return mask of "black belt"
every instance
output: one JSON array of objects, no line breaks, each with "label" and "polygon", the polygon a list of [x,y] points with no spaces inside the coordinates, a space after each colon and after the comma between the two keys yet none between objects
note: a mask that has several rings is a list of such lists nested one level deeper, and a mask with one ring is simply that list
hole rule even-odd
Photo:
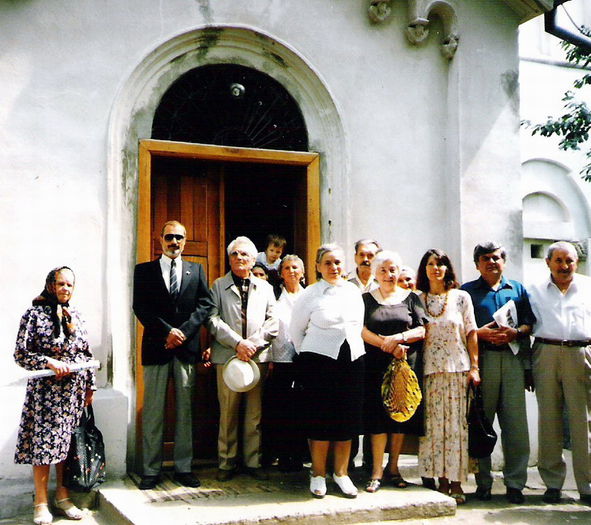
[{"label": "black belt", "polygon": [[591,345],[591,340],[558,340],[536,337],[535,340],[536,343],[541,343],[551,345],[569,347],[582,347]]}]

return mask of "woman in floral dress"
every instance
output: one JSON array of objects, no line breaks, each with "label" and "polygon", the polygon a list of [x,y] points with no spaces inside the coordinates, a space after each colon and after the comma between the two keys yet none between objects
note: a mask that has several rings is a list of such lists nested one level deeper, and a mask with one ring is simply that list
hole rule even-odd
[{"label": "woman in floral dress", "polygon": [[467,478],[469,462],[468,451],[468,432],[466,418],[466,398],[468,382],[479,383],[477,330],[472,303],[469,294],[458,289],[453,268],[448,256],[441,250],[431,249],[426,252],[420,263],[417,280],[417,288],[423,292],[421,296],[428,321],[423,349],[424,365],[423,389],[425,406],[425,434],[419,441],[419,471],[426,485],[435,488],[434,478],[439,477],[439,491],[454,498],[458,504],[466,502],[461,485]]},{"label": "woman in floral dress", "polygon": [[71,372],[69,365],[93,359],[85,328],[78,312],[68,306],[74,287],[74,274],[68,266],[53,269],[47,276],[45,288],[22,317],[19,328],[14,356],[16,363],[28,370],[50,369],[56,374],[48,377],[29,379],[17,440],[15,464],[32,464],[35,489],[34,522],[39,525],[52,523],[52,516],[48,508],[48,482],[50,465],[54,463],[56,470],[56,489],[54,505],[56,510],[70,519],[79,520],[84,514],[71,502],[67,488],[63,486],[63,467],[69,448],[72,434],[79,423],[84,406],[91,403],[95,386],[95,375],[91,368],[77,372]]}]

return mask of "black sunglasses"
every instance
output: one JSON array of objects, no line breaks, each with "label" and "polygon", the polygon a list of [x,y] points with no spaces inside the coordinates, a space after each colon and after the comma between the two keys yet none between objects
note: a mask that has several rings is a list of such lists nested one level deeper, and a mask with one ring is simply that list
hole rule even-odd
[{"label": "black sunglasses", "polygon": [[180,241],[184,239],[185,237],[184,235],[178,234],[170,234],[170,233],[164,235],[164,240],[167,242],[169,242],[173,240]]}]

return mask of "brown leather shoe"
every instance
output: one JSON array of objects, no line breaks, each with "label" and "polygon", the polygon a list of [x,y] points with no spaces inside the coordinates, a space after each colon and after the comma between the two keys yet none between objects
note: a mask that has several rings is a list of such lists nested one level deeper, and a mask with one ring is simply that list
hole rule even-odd
[{"label": "brown leather shoe", "polygon": [[235,470],[230,470],[218,469],[216,477],[217,480],[221,482],[225,482],[230,480],[234,477],[235,473]]}]

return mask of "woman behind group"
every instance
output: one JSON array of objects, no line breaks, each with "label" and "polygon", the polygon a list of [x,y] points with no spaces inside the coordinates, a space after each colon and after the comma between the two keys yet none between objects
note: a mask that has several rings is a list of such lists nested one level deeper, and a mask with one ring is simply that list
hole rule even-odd
[{"label": "woman behind group", "polygon": [[434,477],[439,477],[439,491],[454,498],[459,505],[466,501],[461,485],[467,478],[469,461],[468,452],[468,435],[466,417],[466,398],[468,382],[479,383],[477,330],[472,303],[468,293],[457,289],[455,274],[449,257],[441,250],[431,249],[424,254],[418,269],[417,288],[423,292],[421,299],[424,305],[428,321],[423,351],[424,365],[425,436],[419,440],[419,470],[426,486],[435,487]]},{"label": "woman behind group", "polygon": [[422,376],[422,352],[417,357],[416,352],[422,346],[411,344],[421,341],[425,335],[423,307],[417,295],[398,286],[398,280],[401,263],[399,255],[390,251],[382,251],[377,254],[372,262],[372,269],[379,286],[376,290],[363,294],[365,309],[365,320],[362,334],[366,348],[365,367],[366,373],[364,413],[366,434],[371,435],[373,465],[371,478],[366,487],[367,492],[376,492],[380,487],[383,474],[383,462],[385,447],[389,440],[389,449],[388,474],[396,488],[404,488],[408,485],[402,477],[398,468],[398,459],[405,434],[423,435],[423,412],[421,406],[410,420],[404,423],[399,423],[391,419],[384,408],[381,392],[381,387],[384,374],[393,358],[401,359],[406,358],[407,354],[413,354],[409,360],[419,378]]},{"label": "woman behind group", "polygon": [[358,491],[347,474],[352,438],[362,433],[363,363],[364,348],[361,336],[364,306],[359,290],[355,285],[344,280],[344,254],[342,248],[334,244],[325,244],[318,249],[316,260],[317,275],[321,280],[305,289],[294,306],[290,328],[290,333],[298,355],[298,372],[302,389],[302,401],[301,410],[309,443],[312,462],[310,490],[315,497],[323,497],[326,493],[326,466],[329,447],[333,442],[334,456],[334,481],[346,497],[356,497]]},{"label": "woman behind group", "polygon": [[63,486],[64,463],[68,453],[72,434],[79,423],[84,406],[91,403],[95,386],[95,375],[92,369],[71,373],[69,365],[93,359],[82,319],[77,311],[68,306],[74,287],[74,275],[71,269],[65,266],[49,271],[43,293],[32,301],[33,306],[27,310],[21,319],[14,356],[16,363],[28,370],[50,369],[56,374],[49,377],[29,379],[17,440],[15,464],[32,464],[35,489],[34,522],[39,525],[51,524],[53,518],[48,508],[48,482],[50,465],[54,463],[56,471],[56,488],[54,508],[69,519],[80,520],[84,514],[71,502],[67,488]]},{"label": "woman behind group", "polygon": [[295,349],[289,334],[289,329],[294,303],[303,291],[304,262],[296,255],[286,255],[280,263],[279,272],[282,282],[281,292],[276,305],[275,313],[279,321],[279,329],[277,337],[273,340],[270,355],[269,375],[265,384],[265,403],[264,418],[266,430],[266,445],[272,458],[277,458],[279,470],[285,472],[302,470],[302,458],[305,451],[305,439],[301,433],[298,417],[297,397],[294,388],[295,374],[294,363]]}]

